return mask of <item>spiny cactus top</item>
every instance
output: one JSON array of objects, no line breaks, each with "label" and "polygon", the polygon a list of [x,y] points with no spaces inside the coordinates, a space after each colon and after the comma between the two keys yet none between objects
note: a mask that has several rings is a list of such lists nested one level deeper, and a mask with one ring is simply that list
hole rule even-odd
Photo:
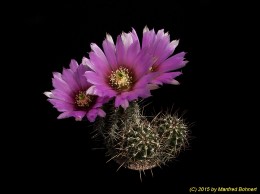
[{"label": "spiny cactus top", "polygon": [[108,156],[124,167],[135,170],[146,170],[158,166],[160,166],[175,158],[183,148],[187,145],[188,137],[188,128],[184,121],[176,116],[169,113],[159,113],[151,122],[143,115],[141,113],[139,105],[135,102],[131,102],[128,108],[124,111],[121,109],[110,110],[110,114],[105,118],[100,119],[98,123],[96,123],[95,128],[105,136],[105,143],[108,150]]}]

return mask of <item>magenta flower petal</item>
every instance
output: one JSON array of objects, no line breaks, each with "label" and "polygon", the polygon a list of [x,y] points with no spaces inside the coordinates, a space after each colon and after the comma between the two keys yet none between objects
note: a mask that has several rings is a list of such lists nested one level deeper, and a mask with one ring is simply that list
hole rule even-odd
[{"label": "magenta flower petal", "polygon": [[135,42],[131,45],[129,47],[127,51],[126,58],[126,59],[125,63],[129,65],[128,66],[130,65],[131,68],[131,65],[135,65],[133,63],[133,59],[135,59],[136,58],[140,51],[140,46],[139,42],[135,41],[137,42]]},{"label": "magenta flower petal", "polygon": [[54,74],[53,72],[53,77],[55,78],[52,78],[52,83],[54,87],[54,88],[58,88],[58,89],[68,93],[72,92],[71,88],[69,86],[62,78],[60,73],[55,72]]},{"label": "magenta flower petal", "polygon": [[60,114],[57,118],[59,119],[63,119],[67,118],[72,117],[72,112],[66,111],[68,112],[64,112]]},{"label": "magenta flower petal", "polygon": [[94,109],[92,110],[87,113],[87,117],[90,122],[94,122],[97,116],[104,117],[106,116],[106,113],[101,109]]},{"label": "magenta flower petal", "polygon": [[151,96],[150,89],[149,90],[149,85],[145,88],[138,88],[134,90],[129,92],[125,92],[120,95],[122,99],[127,99],[130,103],[130,101],[137,100],[139,96],[140,97],[143,98],[147,98]]},{"label": "magenta flower petal", "polygon": [[173,81],[173,79],[182,74],[181,72],[166,72],[168,73],[164,73],[157,77],[153,80],[153,83],[160,85],[162,85],[164,83],[170,84],[174,84],[175,85],[179,83],[175,81],[177,80]]},{"label": "magenta flower petal", "polygon": [[140,78],[136,84],[134,85],[134,89],[140,88],[144,88],[142,89],[147,88],[143,86],[146,86],[147,86],[147,85],[152,78],[154,77],[153,74],[148,74],[146,75],[145,75],[141,77]]},{"label": "magenta flower petal", "polygon": [[91,95],[99,95],[103,93],[101,92],[97,90],[96,91],[96,87],[97,86],[93,85],[87,89],[86,94]]},{"label": "magenta flower petal", "polygon": [[52,90],[51,93],[51,98],[56,99],[72,104],[74,103],[74,100],[71,96],[64,92],[60,90]]},{"label": "magenta flower petal", "polygon": [[106,91],[98,89],[97,90],[98,86],[93,86],[95,85],[92,86],[89,88],[88,89],[86,92],[86,94],[93,95],[101,96],[104,97],[104,96],[107,97],[108,95],[107,96]]},{"label": "magenta flower petal", "polygon": [[141,89],[142,88],[136,89],[136,91],[141,98],[147,98],[151,96],[150,89],[148,86],[147,88]]},{"label": "magenta flower petal", "polygon": [[[83,111],[72,111],[70,112],[65,112],[59,115],[58,118],[59,119],[63,119],[71,117],[73,117],[76,119],[74,120],[81,121],[83,117],[84,117],[86,113]],[[92,120],[91,122],[93,122]]]},{"label": "magenta flower petal", "polygon": [[106,37],[106,38],[103,42],[103,48],[108,61],[112,69],[116,69],[117,60],[115,50],[116,49],[112,38],[108,33]]},{"label": "magenta flower petal", "polygon": [[126,50],[131,46],[134,41],[133,37],[135,37],[132,33],[132,32],[127,33],[123,32],[122,31],[121,37],[125,50]]},{"label": "magenta flower petal", "polygon": [[[72,113],[71,111],[71,116],[75,118],[77,121],[81,121],[82,119],[86,114],[86,112],[84,111],[73,111]],[[91,122],[93,122],[92,120]]]},{"label": "magenta flower petal", "polygon": [[130,33],[132,37],[133,41],[134,42],[138,42],[139,48],[138,48],[140,51],[140,44],[138,36],[134,28],[132,28],[132,32]]},{"label": "magenta flower petal", "polygon": [[154,29],[150,31],[149,30],[147,26],[146,26],[143,31],[142,46],[142,48],[147,48],[154,45],[155,37],[156,37]]},{"label": "magenta flower petal", "polygon": [[123,96],[117,96],[115,100],[115,107],[117,107],[122,106],[125,110],[129,105],[129,103],[127,99],[123,98],[121,97]]},{"label": "magenta flower petal", "polygon": [[117,94],[117,92],[115,90],[111,89],[111,87],[104,85],[98,85],[97,88],[99,91],[103,91],[102,96],[107,96],[111,98],[112,97],[116,96]]},{"label": "magenta flower petal", "polygon": [[106,98],[97,98],[96,102],[93,106],[93,108],[98,108],[103,111],[100,107],[102,107],[102,105],[106,103],[111,99],[108,97],[104,97]]},{"label": "magenta flower petal", "polygon": [[86,78],[85,76],[80,76],[83,75],[84,75],[86,71],[89,71],[90,69],[89,67],[83,64],[79,66],[78,69],[77,74],[75,76],[76,79],[81,88],[82,88],[87,85],[89,85],[89,83]]},{"label": "magenta flower petal", "polygon": [[155,84],[148,84],[148,88],[151,90],[154,90],[160,88],[159,85]]},{"label": "magenta flower petal", "polygon": [[116,52],[117,62],[117,66],[116,66],[117,68],[119,64],[124,64],[125,60],[124,62],[125,52],[126,54],[125,48],[123,44],[121,36],[119,36],[117,37],[116,48]]},{"label": "magenta flower petal", "polygon": [[136,74],[136,78],[139,79],[143,76],[147,74],[146,73],[150,70],[149,69],[152,65],[152,60],[150,56],[150,55],[147,54],[147,50],[145,49],[144,49],[138,53],[138,57],[137,55],[136,58],[134,62],[133,68]]},{"label": "magenta flower petal", "polygon": [[171,71],[179,69],[183,67],[187,64],[187,61],[184,61],[184,57],[185,53],[183,52],[178,54],[177,54],[165,60],[160,67],[160,71],[165,72]]},{"label": "magenta flower petal", "polygon": [[72,90],[80,90],[80,87],[77,81],[74,76],[75,76],[75,73],[70,69],[65,69],[64,67],[62,74],[62,78],[69,86]]},{"label": "magenta flower petal", "polygon": [[[54,78],[53,79],[53,85],[54,89],[50,92],[43,93],[48,97],[48,101],[61,113],[58,117],[58,119],[68,118],[69,117],[73,117],[77,120],[82,120],[85,116],[92,119],[88,121],[93,122],[98,115],[104,115],[101,109],[102,105],[108,101],[107,97],[101,97],[97,95],[90,95],[85,92],[92,87],[92,84],[88,82],[84,75],[87,70],[89,70],[88,66],[83,63],[79,65],[75,60],[72,60],[70,64],[70,69],[64,69],[62,74],[58,73],[53,73]],[[90,111],[92,116],[88,117],[87,115]]]},{"label": "magenta flower petal", "polygon": [[178,45],[179,44],[179,40],[173,40],[171,43],[167,42],[167,46],[166,47],[162,53],[160,53],[160,55],[157,54],[157,56],[160,56],[161,56],[161,57],[157,59],[157,63],[160,64],[164,61],[171,55],[172,55],[175,49]]},{"label": "magenta flower petal", "polygon": [[93,84],[97,85],[101,85],[106,83],[106,80],[105,82],[104,77],[98,75],[98,73],[91,71],[86,71],[84,75],[86,77],[87,81]]},{"label": "magenta flower petal", "polygon": [[[90,69],[91,70],[95,70],[93,71],[97,70],[97,67],[92,64],[90,60],[86,57],[83,57],[82,59],[82,63],[84,66],[88,66]],[[87,71],[89,71],[88,69]]]},{"label": "magenta flower petal", "polygon": [[[91,69],[92,69],[98,73],[101,74],[107,74],[110,70],[111,69],[105,56],[105,55],[101,49],[95,44],[91,44],[92,51],[89,54],[89,55],[91,62],[89,64]],[[92,65],[94,61],[95,65]],[[99,70],[102,69],[102,71]]]},{"label": "magenta flower petal", "polygon": [[70,69],[74,72],[77,70],[79,65],[78,64],[76,60],[71,60],[70,67]]},{"label": "magenta flower petal", "polygon": [[107,97],[111,98],[117,95],[117,92],[113,90],[108,86],[104,85],[98,85],[96,86],[92,86],[87,90],[87,94],[93,94],[105,97]]},{"label": "magenta flower petal", "polygon": [[74,110],[74,104],[69,103],[58,99],[48,99],[48,100],[57,110],[61,112],[66,111],[70,111]]},{"label": "magenta flower petal", "polygon": [[136,91],[137,90],[134,91],[124,92],[120,94],[120,98],[123,99],[127,99],[128,101],[132,101],[138,99],[139,95]]},{"label": "magenta flower petal", "polygon": [[156,40],[157,40],[155,45],[154,56],[157,57],[157,63],[158,63],[164,60],[172,54],[173,50],[169,46],[170,42],[169,39],[170,39],[168,34],[164,36],[159,36],[159,33],[158,36]]},{"label": "magenta flower petal", "polygon": [[98,109],[98,115],[101,117],[105,117],[106,115],[106,114],[102,109]]}]

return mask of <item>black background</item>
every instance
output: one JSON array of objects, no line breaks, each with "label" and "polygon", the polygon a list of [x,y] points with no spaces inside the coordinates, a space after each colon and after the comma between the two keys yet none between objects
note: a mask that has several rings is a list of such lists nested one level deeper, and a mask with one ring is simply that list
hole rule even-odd
[{"label": "black background", "polygon": [[[21,142],[16,150],[17,155],[15,164],[16,170],[14,176],[18,182],[22,182],[21,188],[49,191],[76,190],[101,192],[105,188],[106,192],[145,191],[157,190],[161,192],[187,192],[191,186],[204,187],[256,187],[259,183],[259,178],[257,162],[259,154],[256,131],[260,129],[257,123],[257,114],[252,113],[256,108],[256,79],[252,71],[255,62],[249,62],[251,47],[244,45],[250,36],[248,24],[251,20],[244,16],[244,10],[250,11],[243,3],[231,5],[222,4],[207,0],[195,1],[174,1],[168,2],[160,1],[152,2],[108,0],[104,2],[97,1],[91,2],[53,4],[49,3],[35,3],[21,4],[14,24],[22,24],[17,27],[18,45],[22,47],[16,52],[23,55],[19,60],[19,73],[21,85],[18,81],[18,90],[23,92],[20,105],[23,111],[19,112],[20,122],[22,130],[16,133]],[[51,78],[54,71],[61,72],[63,67],[68,67],[71,59],[75,59],[79,62],[90,50],[90,43],[94,42],[100,46],[107,32],[115,38],[122,31],[129,32],[133,26],[140,37],[145,25],[156,30],[163,28],[170,33],[172,39],[181,39],[176,52],[187,51],[186,59],[190,62],[182,69],[183,75],[176,79],[181,82],[180,86],[165,85],[160,89],[153,92],[153,97],[146,100],[155,111],[166,110],[173,106],[174,110],[179,109],[180,113],[186,112],[184,117],[188,123],[193,124],[190,129],[191,138],[189,149],[182,152],[176,160],[161,169],[156,167],[153,171],[154,177],[147,171],[141,184],[138,172],[122,168],[117,172],[118,165],[112,162],[106,163],[105,150],[92,150],[102,145],[96,140],[91,139],[92,126],[86,121],[76,122],[72,119],[57,120],[58,113],[47,100],[43,93],[52,89]],[[240,31],[247,28],[247,35]]]}]

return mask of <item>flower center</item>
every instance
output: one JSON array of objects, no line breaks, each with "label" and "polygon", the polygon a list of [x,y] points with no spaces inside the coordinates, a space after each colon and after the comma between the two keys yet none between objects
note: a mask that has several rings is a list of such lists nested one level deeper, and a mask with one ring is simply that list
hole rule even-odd
[{"label": "flower center", "polygon": [[133,82],[133,78],[132,74],[127,68],[123,67],[119,67],[116,71],[112,71],[110,75],[109,76],[109,83],[114,89],[122,91],[123,90],[129,90],[127,89],[131,88]]},{"label": "flower center", "polygon": [[88,108],[92,105],[94,100],[95,100],[95,96],[86,94],[86,92],[84,91],[79,91],[77,95],[76,93],[75,99],[75,103],[78,108]]}]

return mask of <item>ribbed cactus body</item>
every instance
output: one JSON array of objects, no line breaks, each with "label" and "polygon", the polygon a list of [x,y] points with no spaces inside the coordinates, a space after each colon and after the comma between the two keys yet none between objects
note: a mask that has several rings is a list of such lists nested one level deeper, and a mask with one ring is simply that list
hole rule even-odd
[{"label": "ribbed cactus body", "polygon": [[111,109],[111,112],[97,126],[99,130],[103,134],[108,151],[110,157],[121,165],[130,169],[139,170],[144,170],[163,165],[167,162],[176,157],[176,156],[187,143],[188,135],[187,126],[183,121],[175,115],[168,114],[159,114],[150,122],[146,117],[142,115],[138,103],[134,102],[125,110],[121,108],[115,109]]}]

